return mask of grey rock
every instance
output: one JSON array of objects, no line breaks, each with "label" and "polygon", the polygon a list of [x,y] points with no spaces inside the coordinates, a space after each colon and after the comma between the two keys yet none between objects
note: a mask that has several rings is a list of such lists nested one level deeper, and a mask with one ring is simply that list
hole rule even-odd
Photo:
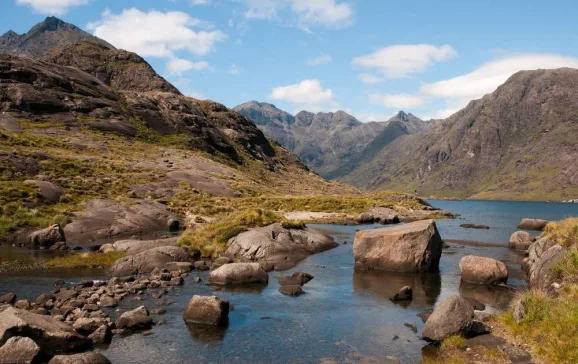
[{"label": "grey rock", "polygon": [[413,291],[411,287],[409,286],[405,286],[400,289],[398,293],[397,293],[389,299],[394,302],[407,301],[411,301],[413,298]]},{"label": "grey rock", "polygon": [[59,242],[65,242],[66,240],[64,232],[58,223],[47,228],[39,230],[34,232],[28,236],[28,242],[30,247],[35,248],[49,248],[53,245]]},{"label": "grey rock", "polygon": [[147,250],[138,254],[119,259],[109,270],[109,274],[113,276],[124,276],[138,274],[144,274],[152,272],[156,268],[163,267],[170,262],[181,262],[188,261],[190,257],[187,252],[180,248],[172,246],[164,246]]},{"label": "grey rock", "polygon": [[567,249],[559,245],[554,245],[543,252],[536,262],[532,266],[530,270],[530,284],[531,288],[547,291],[551,289],[551,284],[556,280],[552,273],[552,270],[557,263],[562,259]]},{"label": "grey rock", "polygon": [[150,316],[148,311],[143,305],[133,310],[123,313],[118,320],[116,325],[119,329],[142,330],[146,330],[151,328],[153,320]]},{"label": "grey rock", "polygon": [[113,363],[100,353],[92,352],[79,354],[71,355],[59,355],[55,356],[50,360],[48,364],[111,364]]},{"label": "grey rock", "polygon": [[36,362],[40,352],[40,348],[31,338],[16,336],[8,339],[0,349],[0,363],[31,363]]},{"label": "grey rock", "polygon": [[209,278],[209,283],[217,285],[239,285],[257,283],[268,283],[268,274],[261,267],[258,263],[230,263],[224,265],[210,273]]},{"label": "grey rock", "polygon": [[112,244],[106,244],[101,247],[100,251],[104,252],[109,251],[116,251],[125,252],[129,255],[134,255],[145,251],[154,248],[162,247],[167,246],[173,246],[178,247],[178,238],[173,238],[162,239],[148,240],[121,240],[117,241]]},{"label": "grey rock", "polygon": [[423,338],[429,341],[439,342],[449,336],[458,334],[467,335],[473,322],[474,310],[472,306],[467,301],[460,297],[456,296],[452,296],[443,301],[434,311],[425,323],[422,333]]},{"label": "grey rock", "polygon": [[525,231],[517,231],[511,235],[509,242],[510,249],[518,250],[522,250],[524,251],[528,249],[531,244],[535,241],[535,238],[529,233]]},{"label": "grey rock", "polygon": [[508,271],[506,266],[504,263],[488,257],[470,256],[465,256],[460,260],[459,267],[462,281],[473,283],[486,284],[490,285],[495,284],[506,283],[508,276]]},{"label": "grey rock", "polygon": [[45,181],[33,180],[28,180],[23,183],[34,185],[39,189],[40,195],[47,201],[53,204],[55,204],[59,202],[62,195],[64,191],[61,187],[53,183]]},{"label": "grey rock", "polygon": [[532,219],[525,218],[524,217],[518,226],[519,229],[528,230],[533,230],[538,231],[543,230],[548,223],[548,221],[547,220],[539,219]]},{"label": "grey rock", "polygon": [[229,302],[214,296],[193,296],[189,302],[186,309],[183,314],[184,321],[189,324],[201,324],[213,326],[226,326],[228,322]]}]

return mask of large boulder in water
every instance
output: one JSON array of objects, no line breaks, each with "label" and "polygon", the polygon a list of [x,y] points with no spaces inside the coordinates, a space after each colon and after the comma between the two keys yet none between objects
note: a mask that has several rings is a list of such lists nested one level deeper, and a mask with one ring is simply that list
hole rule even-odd
[{"label": "large boulder in water", "polygon": [[446,337],[458,334],[465,335],[469,332],[473,322],[474,312],[474,308],[464,299],[458,296],[452,296],[443,301],[434,311],[425,323],[422,333],[423,338],[428,341],[437,342],[444,340]]},{"label": "large boulder in water", "polygon": [[48,364],[111,364],[113,363],[100,353],[94,352],[85,353],[73,355],[58,355],[54,357],[50,360]]},{"label": "large boulder in water", "polygon": [[167,263],[174,262],[187,262],[190,258],[189,254],[181,248],[173,246],[162,246],[164,247],[153,248],[135,255],[128,256],[120,259],[109,269],[109,274],[112,276],[123,276],[145,274],[152,272],[156,268],[163,268]]},{"label": "large boulder in water", "polygon": [[360,231],[356,233],[353,247],[356,269],[365,270],[384,270],[400,272],[429,272],[438,270],[441,255],[443,242],[438,232],[435,222],[431,219],[387,228]]},{"label": "large boulder in water", "polygon": [[215,326],[226,326],[228,320],[229,306],[229,302],[214,296],[194,296],[189,302],[183,316],[184,321],[188,324],[199,324]]},{"label": "large boulder in water", "polygon": [[532,219],[524,218],[520,223],[518,226],[519,229],[528,230],[532,230],[539,231],[544,230],[545,226],[548,224],[548,220],[538,219]]},{"label": "large boulder in water", "polygon": [[40,349],[36,343],[31,339],[27,337],[19,337],[17,336],[9,338],[6,342],[0,349],[0,363],[31,363],[36,362]]},{"label": "large boulder in water", "polygon": [[229,241],[227,250],[221,255],[234,259],[245,261],[258,262],[268,268],[274,268],[280,270],[290,268],[295,265],[301,260],[312,254],[328,250],[339,246],[331,237],[318,230],[310,228],[300,229],[285,229],[279,224],[274,224],[266,227],[256,228],[240,234]]},{"label": "large boulder in water", "polygon": [[527,250],[529,247],[535,240],[534,236],[529,233],[525,231],[517,231],[512,234],[509,241],[509,245],[510,249],[519,250]]},{"label": "large boulder in water", "polygon": [[40,348],[40,352],[46,356],[52,356],[62,353],[71,353],[83,351],[92,347],[92,341],[76,332],[70,325],[61,322],[49,316],[35,314],[31,312],[10,307],[0,313],[0,346],[5,344],[12,337],[19,336],[28,337],[34,341]]},{"label": "large boulder in water", "polygon": [[99,250],[105,253],[111,251],[115,251],[124,252],[130,255],[135,255],[143,252],[150,249],[155,248],[167,246],[173,246],[178,247],[178,236],[173,238],[160,239],[150,240],[120,240],[115,242],[111,244],[106,244],[102,246]]},{"label": "large boulder in water", "polygon": [[262,269],[259,263],[230,263],[221,266],[217,269],[212,271],[209,276],[209,283],[219,285],[237,285],[257,283],[268,283],[268,275],[266,271]]},{"label": "large boulder in water", "polygon": [[64,232],[58,224],[53,224],[55,225],[34,232],[28,236],[28,240],[30,248],[48,248],[57,243],[66,241]]},{"label": "large boulder in water", "polygon": [[493,284],[506,283],[508,276],[508,271],[506,266],[504,263],[488,257],[472,256],[465,256],[460,260],[459,267],[462,281],[481,284]]}]

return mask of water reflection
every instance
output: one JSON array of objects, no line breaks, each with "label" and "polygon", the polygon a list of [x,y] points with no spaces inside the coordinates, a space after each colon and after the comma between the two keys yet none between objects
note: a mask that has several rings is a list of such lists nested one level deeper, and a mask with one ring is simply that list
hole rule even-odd
[{"label": "water reflection", "polygon": [[506,309],[511,301],[515,291],[505,288],[497,286],[483,285],[461,282],[459,288],[459,293],[461,297],[468,298],[472,298],[478,300],[478,301],[497,309]]},{"label": "water reflection", "polygon": [[267,283],[263,284],[259,283],[260,284],[252,284],[236,286],[210,286],[211,290],[216,293],[221,292],[237,294],[251,294],[260,295],[265,288],[267,287]]},{"label": "water reflection", "polygon": [[220,344],[224,340],[227,330],[228,322],[225,327],[216,327],[208,325],[195,324],[190,323],[186,325],[188,330],[193,340],[206,344],[211,345],[215,345]]},{"label": "water reflection", "polygon": [[434,305],[441,292],[442,282],[440,273],[424,273],[420,274],[414,273],[401,273],[377,271],[359,271],[355,270],[353,274],[353,287],[355,292],[360,293],[364,293],[368,292],[375,296],[388,300],[404,286],[411,286],[413,290],[413,300],[410,305],[417,308],[429,308]]}]

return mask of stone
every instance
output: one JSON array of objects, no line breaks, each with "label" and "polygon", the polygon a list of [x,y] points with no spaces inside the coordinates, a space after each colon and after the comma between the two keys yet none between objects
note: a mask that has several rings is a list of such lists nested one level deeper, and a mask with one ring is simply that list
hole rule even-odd
[{"label": "stone", "polygon": [[301,287],[301,280],[297,278],[290,276],[283,276],[278,278],[278,282],[280,286],[291,285],[300,285]]},{"label": "stone", "polygon": [[293,278],[297,279],[300,283],[300,285],[304,285],[311,281],[315,277],[310,274],[305,272],[294,272],[292,275]]},{"label": "stone", "polygon": [[171,246],[178,247],[178,237],[163,239],[147,240],[136,240],[132,239],[128,240],[119,240],[111,244],[105,244],[98,249],[102,252],[113,251],[125,252],[128,255],[135,255],[141,253],[145,251],[153,248],[157,248],[167,246]]},{"label": "stone", "polygon": [[188,324],[201,324],[213,326],[225,326],[228,324],[229,302],[226,300],[221,299],[215,296],[199,296],[195,295],[189,302],[186,309],[183,314],[184,321]]},{"label": "stone", "polygon": [[116,326],[120,329],[139,330],[146,330],[151,328],[153,320],[150,316],[148,311],[143,305],[131,311],[125,312],[120,316],[117,322]]},{"label": "stone", "polygon": [[36,362],[40,352],[39,346],[31,339],[27,337],[14,336],[8,339],[0,349],[0,363],[31,363]]},{"label": "stone", "polygon": [[14,307],[20,309],[26,310],[30,308],[31,307],[31,303],[29,300],[23,299],[25,300],[19,300],[14,303]]},{"label": "stone", "polygon": [[94,345],[98,345],[107,344],[111,342],[112,340],[112,332],[109,326],[105,324],[103,324],[91,333],[87,338],[91,339]]},{"label": "stone", "polygon": [[472,321],[472,323],[469,330],[467,334],[467,337],[474,337],[482,335],[489,334],[492,330],[486,325],[482,322],[478,321]]},{"label": "stone", "polygon": [[232,259],[228,257],[224,256],[221,256],[213,261],[213,263],[211,267],[212,269],[216,269],[225,264],[231,263],[232,261]]},{"label": "stone", "polygon": [[508,278],[508,271],[506,266],[504,263],[488,257],[470,256],[465,256],[460,260],[459,267],[462,281],[481,284],[495,285],[506,282]]},{"label": "stone", "polygon": [[517,299],[512,305],[513,318],[516,323],[520,324],[524,319],[526,315],[526,309],[524,303],[522,299]]},{"label": "stone", "polygon": [[205,271],[210,270],[210,266],[204,261],[198,261],[194,262],[194,268],[200,271]]},{"label": "stone", "polygon": [[529,278],[532,268],[546,250],[555,245],[557,240],[546,237],[539,237],[535,242],[531,244],[527,251],[528,255],[525,259],[522,264],[522,268],[527,274]]},{"label": "stone", "polygon": [[356,232],[353,249],[355,262],[355,269],[364,270],[383,270],[401,272],[429,272],[438,270],[442,249],[443,242],[438,232],[435,222],[431,220],[425,220],[387,228],[361,231]]},{"label": "stone", "polygon": [[177,271],[189,272],[193,270],[195,268],[194,267],[193,263],[187,262],[170,262],[165,265],[165,268],[169,270],[170,272]]},{"label": "stone", "polygon": [[87,338],[79,334],[69,325],[61,322],[49,316],[39,315],[28,311],[16,309],[17,308],[9,307],[0,313],[0,345],[3,345],[10,337],[25,335],[36,342],[39,347],[42,354],[47,356],[51,356],[61,353],[72,353],[87,350],[92,346],[92,342]]},{"label": "stone", "polygon": [[435,342],[439,342],[451,335],[467,335],[471,327],[473,321],[474,309],[467,301],[457,296],[453,296],[446,299],[438,306],[427,320],[422,331],[422,335],[425,340]]},{"label": "stone", "polygon": [[155,308],[150,311],[151,314],[156,315],[162,315],[166,313],[166,309],[162,308]]},{"label": "stone", "polygon": [[544,229],[548,222],[547,220],[539,219],[532,219],[524,218],[520,223],[518,226],[519,229],[528,230],[540,231]]},{"label": "stone", "polygon": [[113,298],[109,296],[104,296],[100,298],[100,303],[99,303],[101,307],[114,307],[118,306],[118,301]]},{"label": "stone", "polygon": [[100,353],[92,352],[79,354],[71,355],[59,355],[55,356],[50,360],[48,364],[111,364],[113,363]]},{"label": "stone", "polygon": [[105,322],[101,319],[91,318],[80,318],[74,322],[73,327],[79,333],[86,336],[92,333],[101,326]]},{"label": "stone", "polygon": [[26,184],[35,185],[38,189],[41,196],[48,202],[52,204],[55,204],[59,202],[61,197],[63,193],[63,189],[59,186],[53,183],[45,181],[35,180],[28,180],[23,182]]},{"label": "stone", "polygon": [[509,241],[509,248],[516,250],[521,250],[526,251],[529,247],[535,240],[534,236],[529,233],[525,231],[517,231],[512,234]]},{"label": "stone", "polygon": [[374,223],[376,219],[372,214],[366,213],[362,213],[358,216],[357,221],[357,223],[360,224],[372,224]]},{"label": "stone", "polygon": [[368,213],[374,216],[375,220],[384,225],[392,224],[396,224],[400,222],[400,219],[395,210],[389,208],[381,207],[374,207],[369,209]]},{"label": "stone", "polygon": [[393,296],[389,299],[393,302],[407,301],[411,301],[413,298],[413,291],[411,287],[410,286],[406,286],[404,287],[403,287]]},{"label": "stone", "polygon": [[489,229],[489,227],[485,225],[473,224],[461,224],[460,227],[467,229],[479,229],[483,230],[485,229]]},{"label": "stone", "polygon": [[180,231],[181,226],[181,222],[178,219],[174,218],[170,218],[169,220],[168,218],[167,224],[168,230],[171,232],[176,232]]},{"label": "stone", "polygon": [[28,237],[28,243],[31,248],[49,248],[53,245],[59,242],[65,242],[66,240],[64,232],[58,224],[55,224],[51,226],[44,229],[39,230],[32,233]]},{"label": "stone", "polygon": [[531,288],[540,290],[549,291],[555,279],[551,272],[554,267],[563,257],[567,249],[559,245],[554,245],[542,253],[538,259],[532,266],[530,270],[530,277],[529,282]]},{"label": "stone", "polygon": [[209,275],[209,283],[217,285],[237,285],[257,283],[268,283],[268,274],[261,267],[259,263],[230,263],[224,265],[213,271]]},{"label": "stone", "polygon": [[286,286],[282,286],[279,288],[279,292],[285,295],[292,296],[298,296],[304,293],[304,292],[300,285],[284,285]]},{"label": "stone", "polygon": [[486,307],[485,304],[473,298],[466,297],[462,297],[471,304],[474,309],[475,310],[480,311],[484,311]]},{"label": "stone", "polygon": [[15,303],[17,299],[17,298],[16,294],[12,293],[9,293],[2,296],[0,296],[0,304],[7,304],[11,305]]},{"label": "stone", "polygon": [[146,274],[151,272],[156,268],[163,267],[170,262],[181,262],[188,261],[190,257],[187,252],[180,248],[172,246],[164,246],[150,249],[135,255],[125,257],[118,260],[109,270],[109,274],[113,276],[122,276],[142,274]]}]

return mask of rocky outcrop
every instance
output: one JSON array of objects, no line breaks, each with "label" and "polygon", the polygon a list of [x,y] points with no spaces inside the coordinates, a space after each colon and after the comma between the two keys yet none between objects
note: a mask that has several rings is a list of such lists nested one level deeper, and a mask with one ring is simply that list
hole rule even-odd
[{"label": "rocky outcrop", "polygon": [[547,220],[539,219],[534,219],[524,218],[520,223],[518,226],[519,229],[528,230],[540,231],[544,229],[548,223],[548,221]]},{"label": "rocky outcrop", "polygon": [[259,263],[228,263],[230,264],[225,264],[213,271],[209,275],[209,283],[216,285],[238,285],[258,283],[268,283],[268,275]]},{"label": "rocky outcrop", "polygon": [[163,247],[153,248],[140,253],[119,259],[109,270],[109,274],[112,276],[124,276],[151,273],[156,268],[163,268],[167,263],[174,262],[187,262],[190,258],[188,253],[182,249],[174,246],[165,246]]},{"label": "rocky outcrop", "polygon": [[44,355],[50,357],[62,353],[72,353],[82,351],[90,348],[92,344],[91,340],[79,334],[69,325],[61,322],[52,317],[37,314],[27,311],[9,307],[0,313],[0,345],[4,344],[12,337],[21,336],[31,338],[40,348],[40,352]]},{"label": "rocky outcrop", "polygon": [[189,302],[183,316],[184,321],[188,324],[200,324],[214,326],[226,326],[228,322],[228,317],[230,305],[228,301],[214,296],[210,297],[206,296],[194,296]]},{"label": "rocky outcrop", "polygon": [[125,252],[129,255],[135,255],[143,252],[150,249],[155,248],[170,246],[178,247],[178,238],[176,237],[174,238],[161,239],[151,240],[123,240],[117,241],[111,244],[104,244],[99,250],[104,253],[111,251]]},{"label": "rocky outcrop", "polygon": [[527,274],[529,278],[530,272],[535,264],[546,250],[555,245],[556,245],[556,240],[551,238],[545,237],[539,237],[536,241],[529,246],[528,251],[528,256],[523,260],[522,264],[522,268]]},{"label": "rocky outcrop", "polygon": [[510,249],[519,250],[526,251],[529,247],[535,240],[534,236],[529,233],[525,231],[517,231],[511,235],[509,241],[509,245]]},{"label": "rocky outcrop", "polygon": [[11,363],[34,363],[39,356],[40,348],[31,338],[15,336],[8,339],[0,349],[0,362]]},{"label": "rocky outcrop", "polygon": [[529,270],[529,281],[531,288],[547,291],[551,290],[551,284],[555,282],[555,277],[552,271],[555,266],[562,258],[567,249],[560,245],[554,245],[543,252]]},{"label": "rocky outcrop", "polygon": [[438,232],[435,222],[431,220],[425,220],[388,228],[360,231],[356,233],[353,249],[356,269],[365,270],[384,270],[400,272],[424,272],[437,271],[439,264],[443,242]]},{"label": "rocky outcrop", "polygon": [[307,228],[302,230],[291,230],[285,229],[279,224],[275,224],[265,227],[252,229],[233,238],[228,242],[228,246],[226,250],[222,255],[232,259],[236,259],[247,262],[259,262],[267,270],[276,269],[280,270],[290,268],[309,255],[331,249],[338,246],[331,237],[317,230],[311,228]]},{"label": "rocky outcrop", "polygon": [[508,271],[506,266],[504,263],[488,257],[472,256],[465,256],[460,260],[459,267],[462,281],[466,282],[482,284],[490,284],[488,285],[504,283],[508,280]]},{"label": "rocky outcrop", "polygon": [[86,353],[71,355],[58,355],[54,357],[50,360],[48,364],[111,364],[113,363],[100,353],[90,352]]},{"label": "rocky outcrop", "polygon": [[146,330],[152,327],[153,320],[148,311],[143,305],[133,310],[125,312],[120,316],[116,324],[119,329],[140,330]]},{"label": "rocky outcrop", "polygon": [[473,323],[474,309],[467,301],[460,297],[456,296],[452,296],[443,301],[434,311],[429,317],[425,323],[422,333],[423,339],[434,342],[439,342],[449,336],[458,334],[461,335],[467,335]]},{"label": "rocky outcrop", "polygon": [[65,233],[58,223],[47,228],[36,231],[29,235],[28,240],[30,247],[35,249],[40,248],[49,248],[57,243],[66,242]]}]

